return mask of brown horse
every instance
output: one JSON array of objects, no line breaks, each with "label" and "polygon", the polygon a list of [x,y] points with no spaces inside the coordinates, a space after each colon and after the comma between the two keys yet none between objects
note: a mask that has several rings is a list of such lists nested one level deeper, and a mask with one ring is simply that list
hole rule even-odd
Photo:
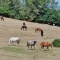
[{"label": "brown horse", "polygon": [[43,48],[46,47],[47,47],[46,50],[50,48],[48,47],[51,46],[52,48],[52,44],[48,42],[41,42],[40,46],[41,44],[41,48],[45,49]]},{"label": "brown horse", "polygon": [[41,31],[43,29],[39,28],[37,28],[36,27],[35,32],[37,31]]},{"label": "brown horse", "polygon": [[27,31],[27,27],[28,26],[24,25],[21,27],[21,31],[22,29],[26,31]]},{"label": "brown horse", "polygon": [[40,28],[36,28],[35,31],[36,33],[37,31],[41,32],[41,36],[43,37],[43,33],[44,33],[42,29]]},{"label": "brown horse", "polygon": [[0,18],[3,22],[4,20],[3,16],[0,16]]}]

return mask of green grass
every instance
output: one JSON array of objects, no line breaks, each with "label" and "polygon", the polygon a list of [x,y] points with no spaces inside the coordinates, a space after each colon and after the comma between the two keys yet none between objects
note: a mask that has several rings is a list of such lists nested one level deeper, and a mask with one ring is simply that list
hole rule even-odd
[{"label": "green grass", "polygon": [[25,49],[21,48],[23,47],[19,47],[11,46],[13,47],[9,46],[8,47],[4,47],[0,48],[0,50],[2,50],[12,52],[25,54],[29,54],[29,52]]},{"label": "green grass", "polygon": [[52,51],[44,51],[40,49],[41,50],[35,50],[37,49],[33,50],[27,50],[26,48],[19,46],[20,47],[14,46],[6,46],[8,47],[4,47],[0,48],[0,50],[9,51],[7,52],[12,52],[20,54],[32,55],[33,57],[33,55],[38,56],[39,55],[40,56],[45,55],[43,56],[51,54]]}]

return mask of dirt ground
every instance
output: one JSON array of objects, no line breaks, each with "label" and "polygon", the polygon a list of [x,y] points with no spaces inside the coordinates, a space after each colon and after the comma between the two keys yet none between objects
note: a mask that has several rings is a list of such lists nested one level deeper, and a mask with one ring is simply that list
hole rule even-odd
[{"label": "dirt ground", "polygon": [[[39,43],[42,41],[46,41],[51,42],[55,39],[60,38],[60,27],[47,25],[48,24],[41,24],[29,22],[23,21],[18,20],[4,17],[4,21],[1,21],[0,19],[0,60],[60,60],[60,48],[54,48],[56,47],[49,48],[50,50],[49,51],[45,51],[41,49]],[[21,40],[20,44],[18,45],[20,46],[8,46],[8,42],[11,37],[19,37]],[[34,50],[30,50],[28,49],[27,51],[26,42],[29,40],[37,40],[37,42],[36,49]],[[35,28],[37,27],[43,29],[44,33],[44,35],[45,36],[41,37],[40,32],[35,33]],[[27,27],[28,27],[28,30],[26,31],[21,30],[21,27],[23,22],[25,22]],[[9,49],[10,47],[10,51]],[[15,49],[17,50],[14,50]]]}]

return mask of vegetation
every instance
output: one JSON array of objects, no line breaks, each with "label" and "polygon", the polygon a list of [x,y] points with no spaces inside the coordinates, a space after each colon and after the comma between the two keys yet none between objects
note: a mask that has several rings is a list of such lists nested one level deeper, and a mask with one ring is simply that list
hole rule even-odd
[{"label": "vegetation", "polygon": [[55,2],[55,0],[0,0],[0,15],[7,16],[5,17],[15,18],[21,20],[28,20],[29,22],[29,20],[34,22],[43,23],[49,23],[53,24],[54,23],[56,25],[60,26],[60,10],[58,10],[56,9],[58,2]]},{"label": "vegetation", "polygon": [[21,53],[28,54],[28,52],[26,50],[21,47],[20,48],[18,47],[4,47],[0,48],[2,50],[13,52],[17,53]]},{"label": "vegetation", "polygon": [[58,47],[60,47],[60,39],[56,39],[52,42],[53,46]]}]

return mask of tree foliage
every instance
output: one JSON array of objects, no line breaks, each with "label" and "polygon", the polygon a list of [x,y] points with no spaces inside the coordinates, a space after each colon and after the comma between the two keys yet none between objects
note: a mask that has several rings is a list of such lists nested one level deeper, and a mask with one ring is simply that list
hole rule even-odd
[{"label": "tree foliage", "polygon": [[52,43],[54,47],[60,47],[60,39],[55,39]]},{"label": "tree foliage", "polygon": [[0,0],[0,15],[1,15],[13,18],[24,20],[32,20],[33,22],[37,22],[42,23],[40,22],[45,23],[53,23],[60,26],[60,10],[58,10],[56,9],[58,2],[55,2],[55,0]]}]

